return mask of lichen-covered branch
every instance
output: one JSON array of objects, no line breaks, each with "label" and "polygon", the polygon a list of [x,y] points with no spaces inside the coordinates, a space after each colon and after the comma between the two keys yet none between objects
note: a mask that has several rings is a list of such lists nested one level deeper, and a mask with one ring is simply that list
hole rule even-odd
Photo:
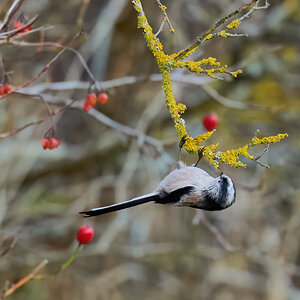
[{"label": "lichen-covered branch", "polygon": [[164,17],[160,27],[158,31],[155,35],[156,36],[160,35],[159,34],[162,30],[165,23],[165,21],[168,25],[171,33],[175,33],[175,31],[170,21],[166,12],[166,8],[167,8],[166,6],[162,4],[160,0],[156,0],[157,3],[162,12]]},{"label": "lichen-covered branch", "polygon": [[[140,0],[132,0],[133,6],[137,13],[138,23],[138,28],[142,29],[148,47],[156,60],[162,75],[162,87],[165,93],[165,102],[173,120],[178,133],[179,139],[185,138],[184,148],[191,153],[197,153],[203,146],[199,145],[207,140],[214,132],[208,132],[193,138],[188,135],[184,119],[181,117],[187,108],[183,103],[177,103],[174,97],[170,72],[176,68],[181,69],[185,69],[196,74],[205,73],[210,77],[215,78],[215,74],[221,73],[230,75],[236,78],[243,70],[237,70],[230,73],[227,69],[227,65],[222,65],[216,58],[210,57],[197,61],[182,61],[188,57],[205,41],[207,41],[214,37],[219,36],[225,38],[233,36],[246,36],[246,34],[229,33],[227,30],[236,29],[244,18],[249,16],[255,9],[259,9],[258,4],[259,0],[252,0],[247,4],[231,13],[217,22],[208,30],[191,46],[181,51],[169,55],[164,52],[162,44],[157,36],[153,32],[153,30],[146,17]],[[279,134],[275,136],[265,137],[260,139],[255,136],[248,145],[235,149],[223,152],[215,150],[219,144],[214,144],[205,147],[203,154],[209,161],[212,164],[216,167],[221,163],[225,163],[235,167],[245,167],[246,165],[238,160],[241,155],[251,160],[255,160],[254,156],[248,152],[253,146],[261,144],[269,144],[278,142],[287,136],[287,134]],[[234,16],[250,8],[248,12],[238,19],[234,20],[227,24],[226,28],[217,33],[213,32]],[[260,8],[267,8],[267,0],[266,5]]]}]

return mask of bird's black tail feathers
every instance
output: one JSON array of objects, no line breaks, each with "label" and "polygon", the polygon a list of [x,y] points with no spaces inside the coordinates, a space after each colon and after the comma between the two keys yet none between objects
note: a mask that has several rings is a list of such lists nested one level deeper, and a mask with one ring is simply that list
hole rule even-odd
[{"label": "bird's black tail feathers", "polygon": [[120,203],[119,203],[112,205],[103,207],[95,208],[89,211],[78,212],[81,214],[84,214],[84,218],[89,217],[101,215],[116,211],[117,211],[131,207],[149,202],[156,201],[160,199],[159,195],[154,193],[150,193],[152,194],[148,194],[141,197],[135,198],[131,200]]}]

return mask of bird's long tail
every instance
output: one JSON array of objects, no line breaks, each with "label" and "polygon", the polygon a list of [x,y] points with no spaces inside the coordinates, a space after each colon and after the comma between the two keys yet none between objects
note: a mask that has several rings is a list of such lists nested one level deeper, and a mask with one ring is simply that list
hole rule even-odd
[{"label": "bird's long tail", "polygon": [[134,199],[120,203],[119,203],[112,205],[103,207],[95,208],[89,211],[84,211],[78,213],[83,214],[84,214],[84,217],[89,217],[101,215],[120,210],[135,206],[149,202],[156,201],[160,199],[160,197],[155,193],[150,193]]}]

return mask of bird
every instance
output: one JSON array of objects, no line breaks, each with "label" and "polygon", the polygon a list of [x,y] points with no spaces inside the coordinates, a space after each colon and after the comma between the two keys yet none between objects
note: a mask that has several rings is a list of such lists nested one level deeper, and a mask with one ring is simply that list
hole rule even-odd
[{"label": "bird", "polygon": [[[171,172],[159,183],[157,188],[152,192],[130,200],[108,206],[95,208],[91,210],[79,212],[79,213],[84,215],[84,217],[91,217],[105,214],[125,209],[150,202],[180,207],[190,207],[210,211],[214,211],[223,210],[231,206],[236,201],[236,189],[234,183],[231,178],[222,172],[219,176],[215,178],[211,176],[205,171],[197,167],[198,162],[200,161],[203,155],[204,147],[199,152],[199,157],[197,163],[192,166],[187,166],[183,161],[179,160],[177,164],[177,168]],[[180,150],[183,144],[181,140],[180,145]]]}]

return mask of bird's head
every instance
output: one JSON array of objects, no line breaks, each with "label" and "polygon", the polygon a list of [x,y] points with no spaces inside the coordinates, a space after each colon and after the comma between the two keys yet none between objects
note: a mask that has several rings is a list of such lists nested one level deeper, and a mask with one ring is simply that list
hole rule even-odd
[{"label": "bird's head", "polygon": [[219,187],[218,192],[218,203],[224,208],[226,208],[230,206],[235,202],[236,196],[236,191],[235,186],[233,182],[230,177],[229,177],[222,172],[218,178],[217,179]]}]

